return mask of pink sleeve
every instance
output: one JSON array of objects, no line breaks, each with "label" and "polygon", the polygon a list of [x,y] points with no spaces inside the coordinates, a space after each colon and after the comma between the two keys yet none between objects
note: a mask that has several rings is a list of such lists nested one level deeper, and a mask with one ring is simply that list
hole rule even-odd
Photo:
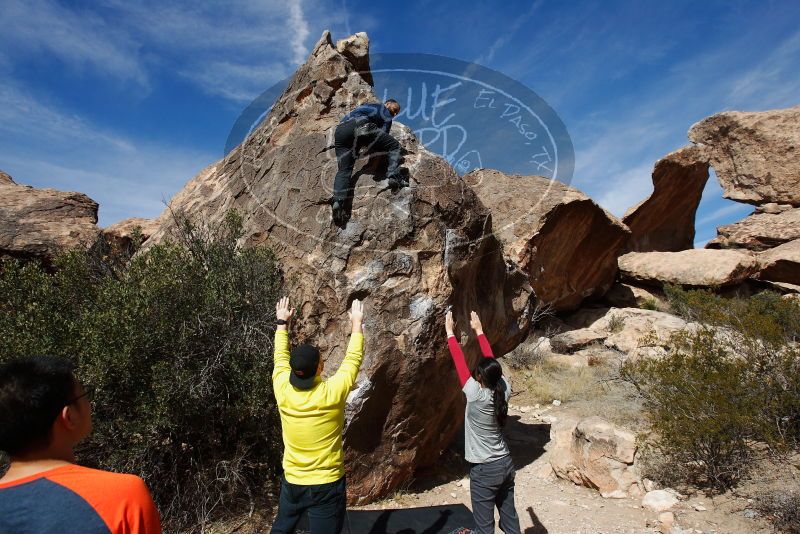
[{"label": "pink sleeve", "polygon": [[448,336],[448,346],[459,378],[460,384],[462,388],[470,377],[470,373],[461,348],[455,336]]},{"label": "pink sleeve", "polygon": [[486,334],[482,334],[477,337],[483,356],[487,358],[494,358],[492,350],[488,340],[485,335]]}]

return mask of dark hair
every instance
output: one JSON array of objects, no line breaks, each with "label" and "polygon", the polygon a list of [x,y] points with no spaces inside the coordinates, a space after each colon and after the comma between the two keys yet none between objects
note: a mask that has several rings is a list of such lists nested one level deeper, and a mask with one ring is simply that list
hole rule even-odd
[{"label": "dark hair", "polygon": [[386,104],[395,104],[399,108],[401,107],[399,103],[399,102],[394,99],[388,99],[383,103]]},{"label": "dark hair", "polygon": [[476,367],[476,373],[480,376],[482,384],[489,389],[493,390],[493,399],[494,411],[497,422],[500,427],[504,426],[507,418],[508,406],[505,395],[506,391],[506,384],[502,377],[502,368],[499,362],[493,358],[481,358]]},{"label": "dark hair", "polygon": [[0,449],[11,456],[41,447],[47,446],[51,436],[52,425],[61,409],[68,404],[75,391],[76,382],[72,363],[63,358],[52,356],[33,356],[14,359],[0,366]]}]

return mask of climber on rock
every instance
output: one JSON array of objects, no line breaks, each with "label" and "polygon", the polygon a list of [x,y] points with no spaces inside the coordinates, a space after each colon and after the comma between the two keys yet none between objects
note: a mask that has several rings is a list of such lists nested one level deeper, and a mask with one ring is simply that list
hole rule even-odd
[{"label": "climber on rock", "polygon": [[346,202],[351,185],[351,175],[359,149],[365,149],[368,154],[385,153],[387,158],[386,178],[393,190],[407,185],[398,171],[401,158],[401,149],[397,140],[389,134],[393,119],[400,111],[400,103],[390,98],[384,104],[374,103],[362,104],[344,116],[336,128],[334,137],[338,171],[334,180],[332,204],[334,222],[340,224],[346,220]]}]

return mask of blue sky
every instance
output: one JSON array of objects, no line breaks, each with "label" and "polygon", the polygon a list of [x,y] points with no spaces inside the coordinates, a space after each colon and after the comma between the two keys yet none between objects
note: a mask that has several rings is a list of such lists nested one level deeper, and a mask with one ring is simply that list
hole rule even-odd
[{"label": "blue sky", "polygon": [[[344,0],[246,0],[225,2],[153,1],[60,2],[49,0],[0,0],[0,168],[24,184],[85,192],[100,203],[100,222],[103,226],[130,216],[152,217],[161,212],[164,203],[204,166],[220,158],[232,123],[251,99],[295,70],[325,28],[337,38],[362,30],[370,33],[372,52],[428,52],[480,63],[522,82],[546,100],[564,121],[574,143],[576,162],[573,183],[618,216],[651,192],[650,172],[656,159],[688,143],[686,132],[695,121],[723,110],[760,110],[800,104],[800,1],[614,2],[459,2],[447,0],[390,3]],[[697,245],[715,236],[715,226],[743,218],[753,207],[723,200],[717,183],[710,179],[698,216]]]}]

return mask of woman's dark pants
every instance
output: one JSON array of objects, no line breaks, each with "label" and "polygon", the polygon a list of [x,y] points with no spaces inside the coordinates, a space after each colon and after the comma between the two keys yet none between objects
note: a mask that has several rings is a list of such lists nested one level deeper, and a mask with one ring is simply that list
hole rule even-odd
[{"label": "woman's dark pants", "polygon": [[494,534],[494,508],[498,507],[500,518],[500,529],[507,534],[520,534],[520,525],[514,502],[515,470],[510,455],[500,459],[480,464],[471,464],[470,473],[470,489],[473,513],[477,534]]}]

